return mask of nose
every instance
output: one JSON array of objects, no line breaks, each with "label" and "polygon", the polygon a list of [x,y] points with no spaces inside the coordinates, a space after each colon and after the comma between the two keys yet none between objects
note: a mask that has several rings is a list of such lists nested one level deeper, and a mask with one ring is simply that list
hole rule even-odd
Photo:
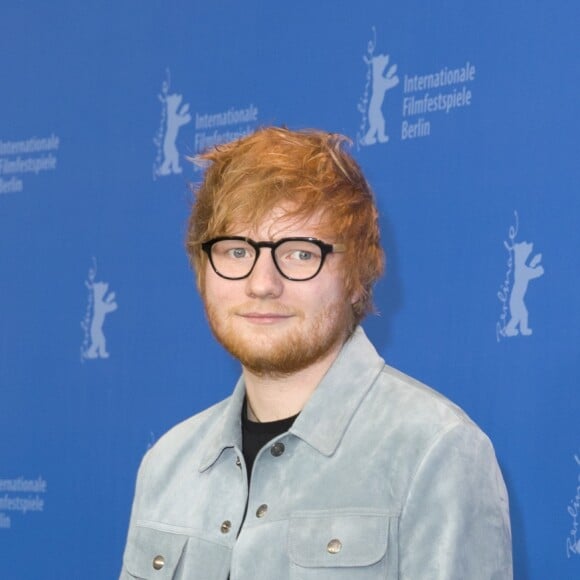
[{"label": "nose", "polygon": [[249,296],[264,298],[272,298],[279,297],[283,290],[283,279],[281,275],[274,264],[273,257],[269,248],[263,248],[251,273],[246,280],[246,291]]}]

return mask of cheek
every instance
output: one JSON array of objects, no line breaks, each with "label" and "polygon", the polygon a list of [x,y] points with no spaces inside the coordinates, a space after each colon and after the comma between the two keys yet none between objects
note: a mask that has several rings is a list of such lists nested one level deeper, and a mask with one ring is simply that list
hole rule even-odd
[{"label": "cheek", "polygon": [[341,306],[343,303],[347,305],[350,301],[342,281],[333,278],[328,280],[321,280],[320,283],[313,287],[309,293],[309,301],[315,309],[325,309],[331,303]]},{"label": "cheek", "polygon": [[205,303],[211,304],[217,307],[232,305],[243,300],[245,295],[244,286],[245,280],[234,281],[222,278],[214,272],[209,264],[205,271],[205,279],[202,288],[202,297]]},{"label": "cheek", "polygon": [[333,269],[329,272],[330,274],[326,280],[325,286],[327,287],[326,291],[328,294],[338,298],[339,297],[345,301],[349,301],[348,281],[342,266],[342,264],[333,264]]},{"label": "cheek", "polygon": [[208,262],[201,276],[202,279],[200,287],[201,295],[205,302],[214,303],[222,300],[221,296],[222,292],[220,283],[221,279],[215,273]]}]

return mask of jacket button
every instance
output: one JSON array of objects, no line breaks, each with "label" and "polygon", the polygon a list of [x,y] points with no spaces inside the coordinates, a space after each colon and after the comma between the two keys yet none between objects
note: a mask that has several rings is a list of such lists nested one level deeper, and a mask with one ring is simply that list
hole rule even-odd
[{"label": "jacket button", "polygon": [[235,462],[237,467],[241,468],[241,461],[239,457],[240,456],[236,457],[236,462]]},{"label": "jacket button", "polygon": [[225,534],[229,532],[231,529],[231,523],[229,520],[225,520],[221,525],[220,529],[221,533]]},{"label": "jacket button", "polygon": [[159,570],[163,568],[165,564],[164,556],[158,555],[153,559],[152,565],[155,570]]},{"label": "jacket button", "polygon": [[263,504],[259,506],[256,512],[256,516],[259,518],[261,518],[265,516],[268,510],[268,506],[265,504]]},{"label": "jacket button", "polygon": [[341,551],[342,547],[342,542],[338,539],[332,539],[327,545],[327,551],[331,554],[336,554]]},{"label": "jacket button", "polygon": [[285,447],[283,443],[281,442],[277,442],[271,447],[270,451],[272,455],[272,456],[277,457],[281,456],[284,452],[285,451]]}]

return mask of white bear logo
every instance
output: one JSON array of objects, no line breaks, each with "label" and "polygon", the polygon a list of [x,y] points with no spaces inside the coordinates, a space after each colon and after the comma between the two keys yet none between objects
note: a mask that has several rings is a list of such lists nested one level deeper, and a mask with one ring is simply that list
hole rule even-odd
[{"label": "white bear logo", "polygon": [[499,343],[501,337],[528,336],[533,332],[528,323],[528,310],[524,300],[530,281],[543,276],[544,268],[540,263],[542,259],[542,254],[536,254],[529,260],[533,250],[533,243],[524,241],[520,242],[515,241],[518,232],[519,224],[518,212],[514,212],[515,225],[510,227],[508,232],[509,242],[504,240],[504,245],[509,254],[505,278],[497,294],[498,298],[502,303],[502,312],[496,326],[496,337]]},{"label": "white bear logo", "polygon": [[103,282],[96,282],[92,284],[93,296],[93,314],[90,327],[91,344],[85,355],[86,358],[108,358],[109,354],[106,349],[106,340],[103,331],[103,323],[107,314],[117,309],[117,304],[115,301],[115,293],[111,292],[107,296],[108,284]]},{"label": "white bear logo", "polygon": [[504,330],[504,336],[515,336],[519,333],[525,336],[531,335],[533,331],[528,325],[528,311],[525,304],[524,299],[530,281],[539,277],[544,274],[543,266],[539,265],[542,258],[542,254],[536,254],[529,263],[527,261],[533,249],[533,244],[526,242],[518,242],[513,245],[512,249],[514,257],[514,280],[509,299],[510,319]]},{"label": "white bear logo", "polygon": [[106,347],[106,340],[103,329],[106,316],[118,308],[116,301],[115,291],[108,294],[109,284],[105,282],[96,282],[96,262],[95,260],[94,267],[90,269],[88,279],[85,284],[89,291],[89,295],[86,314],[81,326],[85,332],[85,336],[83,344],[81,348],[81,360],[101,358],[105,359],[110,357]]},{"label": "white bear logo", "polygon": [[367,55],[362,57],[367,66],[367,84],[365,88],[365,93],[358,106],[363,116],[361,127],[357,140],[359,144],[365,146],[372,145],[378,142],[385,143],[389,140],[386,130],[386,121],[382,111],[386,93],[400,83],[397,74],[397,65],[389,65],[389,55],[385,54],[373,55],[376,44],[376,32],[373,26],[374,40],[370,41],[368,45]]},{"label": "white bear logo", "polygon": [[161,124],[157,135],[153,142],[157,145],[158,151],[157,158],[154,167],[154,176],[166,176],[172,174],[179,174],[183,172],[179,161],[179,154],[176,143],[179,130],[183,126],[190,122],[192,118],[189,112],[189,103],[182,104],[183,96],[177,93],[169,94],[169,79],[163,82],[161,94],[158,97],[163,106]]},{"label": "white bear logo", "polygon": [[372,65],[372,90],[368,113],[369,129],[361,141],[361,145],[371,145],[377,142],[385,143],[390,139],[386,133],[386,122],[382,111],[382,107],[385,97],[386,92],[398,85],[399,79],[396,75],[396,65],[391,66],[387,72],[383,74],[387,67],[389,62],[389,55],[383,54],[372,57],[369,61],[365,56],[365,62]]}]

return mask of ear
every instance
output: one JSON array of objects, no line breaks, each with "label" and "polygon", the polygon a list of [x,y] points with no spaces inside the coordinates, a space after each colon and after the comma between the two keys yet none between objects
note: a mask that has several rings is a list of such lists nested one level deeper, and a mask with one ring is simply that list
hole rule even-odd
[{"label": "ear", "polygon": [[351,305],[354,305],[360,301],[363,297],[364,293],[364,289],[360,288],[354,290],[353,291],[350,297],[350,301]]}]

